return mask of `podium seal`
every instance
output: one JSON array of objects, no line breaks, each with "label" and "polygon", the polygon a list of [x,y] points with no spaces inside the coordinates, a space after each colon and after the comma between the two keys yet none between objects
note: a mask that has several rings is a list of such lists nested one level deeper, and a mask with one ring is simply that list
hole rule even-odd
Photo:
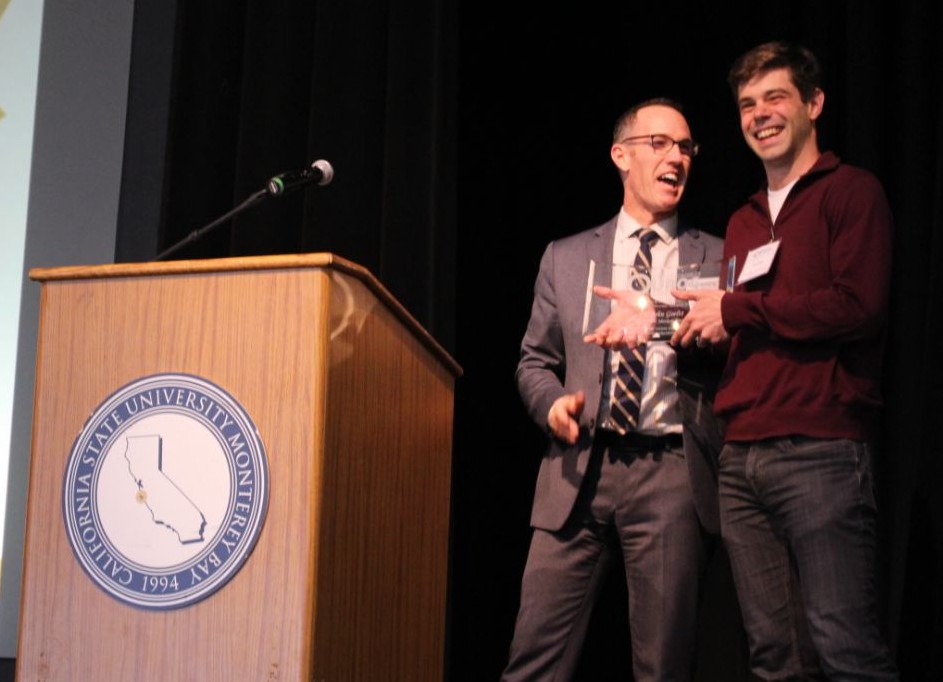
[{"label": "podium seal", "polygon": [[65,527],[75,557],[93,582],[115,599],[141,609],[162,610],[181,608],[202,600],[224,586],[246,562],[261,532],[268,505],[268,463],[261,438],[247,412],[229,393],[205,379],[189,374],[155,374],[132,381],[105,399],[92,413],[72,446],[64,476],[62,502]]}]

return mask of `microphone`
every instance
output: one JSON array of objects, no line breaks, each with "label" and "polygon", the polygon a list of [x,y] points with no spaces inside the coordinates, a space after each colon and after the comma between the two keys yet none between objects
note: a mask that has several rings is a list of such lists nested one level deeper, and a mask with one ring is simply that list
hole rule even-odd
[{"label": "microphone", "polygon": [[310,167],[297,171],[291,171],[274,176],[267,182],[266,191],[271,196],[280,196],[296,188],[314,183],[323,186],[330,184],[334,175],[334,170],[331,164],[323,159],[318,159],[312,163]]},{"label": "microphone", "polygon": [[156,256],[153,260],[160,261],[176,252],[185,246],[199,239],[205,234],[247,209],[271,197],[280,196],[294,188],[314,183],[321,185],[329,185],[333,178],[334,170],[330,163],[322,158],[313,162],[310,167],[302,170],[284,173],[274,176],[269,180],[265,189],[258,190],[236,207],[200,229],[191,232],[187,236]]}]

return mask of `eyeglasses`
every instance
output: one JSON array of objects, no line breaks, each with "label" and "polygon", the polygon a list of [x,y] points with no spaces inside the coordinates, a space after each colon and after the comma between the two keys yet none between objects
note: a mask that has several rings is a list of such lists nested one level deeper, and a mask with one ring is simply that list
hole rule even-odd
[{"label": "eyeglasses", "polygon": [[676,140],[665,134],[654,134],[652,135],[643,135],[628,137],[621,140],[619,144],[637,143],[642,142],[650,144],[655,153],[663,156],[669,153],[672,148],[677,144],[681,153],[692,158],[697,156],[699,149],[699,145],[690,139]]}]

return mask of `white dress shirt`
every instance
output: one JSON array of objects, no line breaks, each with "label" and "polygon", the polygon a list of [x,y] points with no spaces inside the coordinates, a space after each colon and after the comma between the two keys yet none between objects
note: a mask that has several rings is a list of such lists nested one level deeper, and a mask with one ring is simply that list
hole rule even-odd
[{"label": "white dress shirt", "polygon": [[[674,349],[665,341],[648,341],[646,345],[646,361],[643,381],[638,432],[653,435],[680,433],[682,429],[677,390],[677,358]],[[655,300],[676,303],[669,291],[675,286],[679,261],[679,251],[677,237],[677,214],[648,226],[658,234],[658,239],[652,243],[652,287],[649,295]],[[613,273],[612,289],[628,289],[628,284],[625,280],[629,269],[633,265],[640,245],[638,234],[644,228],[622,209],[618,217],[612,257]],[[609,352],[607,356],[610,370],[606,376],[602,394],[606,398],[601,402],[600,423],[606,425],[609,415],[609,405],[613,388],[612,377],[616,371],[618,360],[616,353]],[[613,308],[618,304],[613,300]]]}]

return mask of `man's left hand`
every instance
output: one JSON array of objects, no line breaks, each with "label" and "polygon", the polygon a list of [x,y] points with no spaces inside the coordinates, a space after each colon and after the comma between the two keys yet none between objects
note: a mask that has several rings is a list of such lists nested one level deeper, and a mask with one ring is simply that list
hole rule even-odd
[{"label": "man's left hand", "polygon": [[633,348],[648,341],[654,329],[656,316],[651,299],[645,294],[629,290],[617,290],[607,287],[598,285],[593,287],[594,295],[618,303],[608,317],[595,329],[584,336],[585,343],[593,343],[608,349],[619,350],[623,348]]}]

